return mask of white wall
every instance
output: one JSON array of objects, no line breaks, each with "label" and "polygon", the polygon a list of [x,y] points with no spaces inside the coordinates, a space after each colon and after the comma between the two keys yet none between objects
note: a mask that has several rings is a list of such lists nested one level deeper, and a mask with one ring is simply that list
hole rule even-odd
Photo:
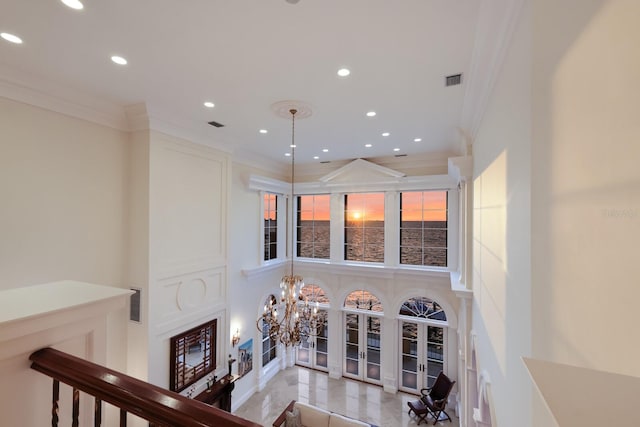
[{"label": "white wall", "polygon": [[149,156],[149,271],[148,296],[149,382],[164,387],[169,388],[169,354],[171,337],[212,319],[217,318],[217,373],[220,377],[227,372],[226,353],[228,347],[227,306],[227,225],[229,170],[229,155],[210,148],[151,130]]},{"label": "white wall", "polygon": [[65,279],[72,279],[117,286],[121,285],[123,265],[125,257],[125,212],[126,134],[115,130],[3,98],[0,98],[0,195],[2,203],[0,222],[2,229],[0,244],[0,288],[5,289]]},{"label": "white wall", "polygon": [[[231,186],[231,193],[229,227],[229,306],[230,308],[229,329],[230,333],[240,330],[240,345],[253,338],[253,370],[236,382],[232,402],[234,410],[258,388],[261,365],[261,336],[256,327],[256,320],[267,295],[271,293],[278,294],[280,280],[284,272],[284,267],[249,278],[242,273],[243,269],[255,268],[263,255],[263,250],[259,246],[261,228],[260,193],[249,189],[249,176],[255,174],[286,181],[286,177],[281,176],[239,163],[233,163]],[[234,358],[237,358],[237,347],[231,349]],[[237,363],[232,370],[237,374]]]},{"label": "white wall", "polygon": [[490,378],[496,417],[493,425],[508,426],[531,426],[531,384],[520,357],[531,354],[531,324],[530,205],[531,168],[529,159],[531,150],[530,91],[531,64],[530,49],[530,23],[528,11],[525,10],[510,44],[492,96],[473,145],[474,162],[473,251],[473,287],[474,291],[472,327],[477,336],[477,366],[479,373],[485,371]]},{"label": "white wall", "polygon": [[[640,236],[640,120],[640,56],[638,52],[640,3],[634,0],[565,0],[560,8],[556,1],[540,0],[534,6],[534,37],[533,170],[542,172],[533,176],[532,197],[532,305],[536,311],[533,327],[533,356],[547,360],[640,377],[639,353],[640,331],[637,326],[637,302],[640,298],[638,251]],[[537,405],[535,425],[542,425],[547,410]]]}]

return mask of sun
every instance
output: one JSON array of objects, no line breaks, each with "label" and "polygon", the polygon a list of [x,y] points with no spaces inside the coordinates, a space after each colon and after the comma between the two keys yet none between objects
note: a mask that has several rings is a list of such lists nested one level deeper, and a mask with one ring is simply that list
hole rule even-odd
[{"label": "sun", "polygon": [[352,213],[352,218],[358,220],[356,219],[360,219],[362,216],[361,212],[357,211],[356,211]]}]

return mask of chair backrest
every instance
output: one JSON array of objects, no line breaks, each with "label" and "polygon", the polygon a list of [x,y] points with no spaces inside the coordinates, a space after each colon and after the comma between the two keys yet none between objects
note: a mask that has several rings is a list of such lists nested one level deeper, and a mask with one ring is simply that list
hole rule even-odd
[{"label": "chair backrest", "polygon": [[435,401],[446,399],[451,391],[455,382],[450,380],[443,372],[440,372],[429,393],[429,396]]}]

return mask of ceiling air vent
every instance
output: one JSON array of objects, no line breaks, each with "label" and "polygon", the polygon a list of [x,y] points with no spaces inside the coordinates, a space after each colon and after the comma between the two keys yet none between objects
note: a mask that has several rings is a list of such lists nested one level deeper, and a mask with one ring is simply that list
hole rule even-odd
[{"label": "ceiling air vent", "polygon": [[459,85],[461,84],[462,77],[462,74],[455,74],[457,75],[453,75],[447,76],[445,78],[445,87]]},{"label": "ceiling air vent", "polygon": [[408,155],[406,154],[397,154],[399,155],[395,155],[395,157],[405,157]]},{"label": "ceiling air vent", "polygon": [[330,161],[320,161],[321,164],[326,164],[330,163]]},{"label": "ceiling air vent", "polygon": [[217,128],[224,127],[224,124],[219,123],[214,121],[210,121],[209,123],[208,121],[208,124]]}]

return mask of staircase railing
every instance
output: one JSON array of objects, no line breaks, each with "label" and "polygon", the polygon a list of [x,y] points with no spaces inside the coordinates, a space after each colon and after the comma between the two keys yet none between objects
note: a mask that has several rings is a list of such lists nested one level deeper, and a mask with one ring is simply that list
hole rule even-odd
[{"label": "staircase railing", "polygon": [[260,427],[260,425],[207,405],[110,369],[51,348],[44,348],[33,353],[30,357],[32,363],[31,368],[53,378],[52,409],[52,427],[56,427],[58,423],[59,382],[73,387],[72,427],[79,426],[79,391],[95,397],[94,414],[94,427],[100,427],[102,422],[102,401],[120,408],[120,427],[126,427],[127,412],[149,421],[150,426],[175,427]]}]

